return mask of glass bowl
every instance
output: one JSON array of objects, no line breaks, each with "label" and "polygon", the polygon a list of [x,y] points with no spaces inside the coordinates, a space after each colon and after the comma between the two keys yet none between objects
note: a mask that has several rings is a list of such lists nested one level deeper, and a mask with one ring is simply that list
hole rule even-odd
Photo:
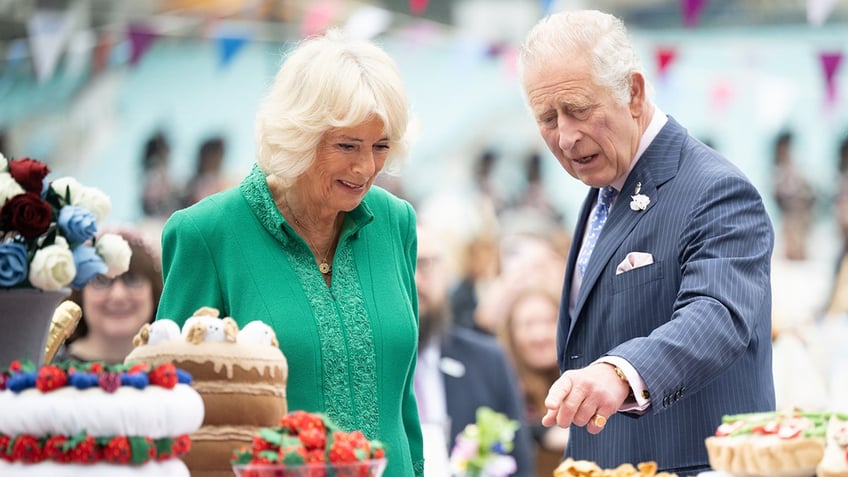
[{"label": "glass bowl", "polygon": [[275,464],[254,464],[234,465],[233,470],[236,477],[381,477],[386,467],[387,459],[376,459],[348,464],[319,463],[293,465]]}]

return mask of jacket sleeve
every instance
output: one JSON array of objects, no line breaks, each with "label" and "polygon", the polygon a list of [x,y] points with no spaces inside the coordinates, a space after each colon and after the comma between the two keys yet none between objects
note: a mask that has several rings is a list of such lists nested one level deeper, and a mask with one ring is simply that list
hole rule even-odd
[{"label": "jacket sleeve", "polygon": [[223,303],[214,257],[209,248],[205,237],[194,219],[186,209],[174,213],[165,224],[162,235],[162,269],[164,284],[156,319],[170,319],[181,325],[199,308],[205,306],[216,308],[226,317],[227,310],[222,309]]}]

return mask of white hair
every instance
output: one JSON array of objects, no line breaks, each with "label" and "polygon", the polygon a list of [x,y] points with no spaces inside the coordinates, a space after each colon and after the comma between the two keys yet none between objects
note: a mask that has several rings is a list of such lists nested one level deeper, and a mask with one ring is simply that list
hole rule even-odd
[{"label": "white hair", "polygon": [[[637,71],[644,76],[640,61],[623,22],[615,16],[595,10],[581,10],[579,11],[563,11],[544,18],[537,23],[528,34],[519,51],[519,72],[522,80],[527,69],[543,68],[547,64],[558,61],[568,61],[570,56],[588,54],[593,70],[593,76],[598,85],[608,88],[619,103],[626,104],[630,102],[631,74]],[[650,97],[651,89],[646,78],[646,92]]]},{"label": "white hair", "polygon": [[337,29],[332,29],[323,36],[309,38],[301,42],[287,55],[267,95],[260,103],[255,124],[255,135],[257,146],[257,163],[264,173],[276,175],[285,186],[290,186],[314,161],[317,147],[323,135],[331,129],[355,126],[376,116],[382,120],[390,148],[383,170],[388,173],[396,172],[407,152],[409,116],[408,102],[397,65],[384,50],[369,41],[346,39]]}]

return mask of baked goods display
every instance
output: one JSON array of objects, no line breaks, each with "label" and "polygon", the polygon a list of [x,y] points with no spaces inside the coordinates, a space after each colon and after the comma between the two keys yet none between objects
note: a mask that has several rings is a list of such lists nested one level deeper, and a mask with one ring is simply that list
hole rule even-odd
[{"label": "baked goods display", "polygon": [[231,463],[239,477],[291,476],[322,476],[379,477],[385,469],[386,462],[383,444],[378,440],[368,440],[360,430],[346,432],[339,428],[325,415],[298,410],[285,415],[276,426],[260,429],[249,446],[242,446],[232,452]]},{"label": "baked goods display", "polygon": [[623,464],[613,469],[602,469],[599,465],[594,462],[585,460],[575,460],[569,457],[562,461],[558,467],[554,470],[553,477],[677,477],[676,474],[664,472],[657,472],[657,463],[652,461],[639,463],[637,466],[630,464]]},{"label": "baked goods display", "polygon": [[249,445],[260,428],[277,425],[288,409],[285,394],[288,366],[272,329],[261,321],[253,321],[240,328],[232,317],[219,317],[219,310],[204,307],[188,318],[181,329],[173,320],[161,319],[144,326],[135,337],[136,346],[126,359],[126,363],[140,361],[155,364],[170,362],[193,375],[192,385],[202,398],[205,410],[202,426],[192,434],[192,450],[183,458],[193,477],[232,477],[233,473],[229,459],[234,449],[242,445]]},{"label": "baked goods display", "polygon": [[711,467],[738,477],[792,476],[807,477],[814,475],[825,477],[848,476],[845,447],[848,442],[848,415],[830,412],[791,411],[765,412],[725,416],[713,436],[705,440]]},{"label": "baked goods display", "polygon": [[153,366],[144,362],[132,365],[106,366],[101,363],[62,362],[37,368],[31,361],[14,361],[7,370],[0,372],[0,475],[22,477],[67,477],[83,475],[90,477],[154,476],[161,477],[189,477],[189,471],[180,459],[191,447],[190,434],[199,428],[203,419],[203,403],[198,393],[190,386],[191,375],[169,363]]}]

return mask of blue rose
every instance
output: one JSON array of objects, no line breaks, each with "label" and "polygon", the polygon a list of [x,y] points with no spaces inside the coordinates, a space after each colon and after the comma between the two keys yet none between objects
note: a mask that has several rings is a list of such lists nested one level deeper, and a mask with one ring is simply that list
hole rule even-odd
[{"label": "blue rose", "polygon": [[81,289],[94,277],[99,274],[105,274],[109,268],[96,252],[95,248],[87,245],[82,245],[75,248],[73,251],[74,262],[77,272],[71,284],[74,289]]},{"label": "blue rose", "polygon": [[88,210],[77,206],[69,205],[61,208],[59,214],[58,225],[63,235],[72,246],[78,244],[82,243],[92,238],[97,231],[96,216]]},{"label": "blue rose", "polygon": [[0,287],[12,287],[24,281],[28,275],[27,249],[21,244],[17,243],[2,243],[0,246]]}]

